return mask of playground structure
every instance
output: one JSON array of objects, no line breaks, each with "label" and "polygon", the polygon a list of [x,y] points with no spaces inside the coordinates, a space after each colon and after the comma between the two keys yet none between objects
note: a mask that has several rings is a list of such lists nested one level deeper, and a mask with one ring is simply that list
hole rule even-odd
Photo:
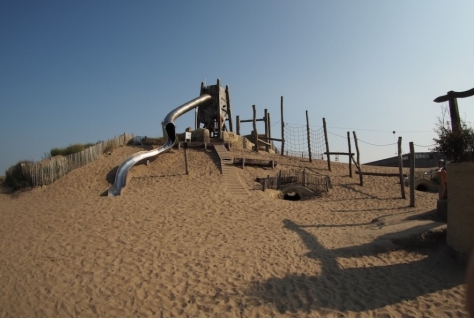
[{"label": "playground structure", "polygon": [[229,93],[228,86],[225,91],[220,86],[220,81],[217,79],[217,85],[205,87],[203,83],[201,85],[201,95],[194,99],[177,107],[166,116],[162,124],[167,136],[167,140],[165,144],[155,150],[137,152],[124,160],[117,170],[113,186],[108,191],[108,196],[117,196],[121,194],[122,189],[126,186],[127,176],[130,169],[139,162],[156,156],[171,149],[176,142],[176,128],[174,123],[176,119],[193,109],[199,107],[196,121],[203,124],[206,129],[210,130],[214,140],[221,140],[223,131],[227,130],[225,123],[226,119],[230,121],[229,126],[232,128]]}]

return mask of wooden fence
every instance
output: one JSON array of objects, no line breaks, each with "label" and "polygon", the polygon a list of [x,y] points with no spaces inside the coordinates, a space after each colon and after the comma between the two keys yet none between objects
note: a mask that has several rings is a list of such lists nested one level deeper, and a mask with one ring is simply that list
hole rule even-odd
[{"label": "wooden fence", "polygon": [[49,160],[45,160],[38,162],[23,162],[19,164],[22,174],[29,182],[32,187],[35,187],[50,184],[67,174],[74,169],[81,167],[97,159],[103,154],[125,145],[134,137],[133,134],[127,134],[125,133],[107,141],[101,142],[80,152],[63,157],[54,157]]},{"label": "wooden fence", "polygon": [[312,174],[304,170],[298,170],[292,169],[290,170],[280,170],[276,176],[269,176],[269,175],[265,178],[258,178],[257,181],[263,184],[263,189],[279,189],[282,187],[292,185],[301,185],[317,193],[328,192],[329,186],[329,180],[327,176],[323,176]]}]

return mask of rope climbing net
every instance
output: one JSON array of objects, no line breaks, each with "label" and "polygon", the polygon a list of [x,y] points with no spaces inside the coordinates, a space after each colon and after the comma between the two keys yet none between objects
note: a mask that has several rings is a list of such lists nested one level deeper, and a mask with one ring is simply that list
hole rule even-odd
[{"label": "rope climbing net", "polygon": [[[291,156],[309,158],[309,152],[311,152],[311,157],[314,159],[325,159],[326,157],[324,153],[326,151],[325,144],[324,131],[323,127],[316,129],[309,128],[306,126],[296,126],[285,123],[284,126],[284,136],[285,142],[284,155]],[[309,144],[308,141],[308,136],[309,138]]]}]

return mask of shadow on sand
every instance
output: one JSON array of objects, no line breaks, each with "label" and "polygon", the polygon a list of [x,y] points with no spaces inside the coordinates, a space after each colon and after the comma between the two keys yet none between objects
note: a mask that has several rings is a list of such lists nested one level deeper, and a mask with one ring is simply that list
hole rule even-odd
[{"label": "shadow on sand", "polygon": [[[283,221],[284,228],[295,232],[309,251],[305,256],[318,261],[322,264],[322,273],[317,275],[305,274],[289,274],[282,278],[271,278],[263,282],[254,282],[249,294],[275,305],[280,313],[303,311],[308,312],[315,309],[326,308],[341,311],[354,311],[359,312],[378,308],[409,300],[413,300],[420,296],[457,286],[463,283],[464,274],[463,267],[450,257],[445,241],[445,232],[439,232],[428,241],[414,239],[413,234],[423,234],[440,224],[435,222],[420,226],[416,226],[400,232],[380,236],[370,243],[362,245],[329,250],[324,248],[315,236],[304,229],[313,225],[298,225],[287,219]],[[414,251],[426,257],[415,262],[356,268],[341,268],[336,258],[355,258],[369,256],[377,256],[394,250],[394,243],[400,245],[397,250]],[[412,238],[408,241],[399,240],[398,244],[394,238]],[[432,212],[428,212],[424,217],[431,216]]]}]

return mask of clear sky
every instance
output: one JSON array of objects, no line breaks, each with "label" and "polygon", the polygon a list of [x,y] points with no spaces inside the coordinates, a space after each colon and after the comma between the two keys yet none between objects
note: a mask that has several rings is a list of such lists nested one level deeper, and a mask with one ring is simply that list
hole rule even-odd
[{"label": "clear sky", "polygon": [[[396,145],[380,146],[395,143],[400,135],[403,139],[403,152],[409,152],[408,143],[414,141],[416,151],[428,151],[433,142],[435,125],[442,112],[442,104],[433,103],[433,99],[451,90],[464,91],[474,87],[474,1],[399,0],[395,1],[306,1],[250,0],[228,1],[192,0],[154,1],[107,1],[48,1],[0,0],[0,174],[20,160],[38,160],[52,148],[109,139],[124,132],[155,137],[162,135],[160,123],[170,110],[198,96],[201,82],[215,84],[217,78],[230,87],[233,113],[247,119],[252,117],[252,104],[256,105],[260,118],[265,107],[272,115],[272,124],[279,128],[280,96],[285,96],[285,122],[305,126],[305,110],[309,111],[310,125],[315,129],[322,127],[322,117],[326,118],[331,151],[347,151],[346,131],[357,131],[362,163],[396,155]],[[474,97],[458,100],[461,118],[469,123],[474,122]],[[194,111],[177,120],[177,132],[194,125]],[[251,125],[242,125],[242,133],[250,133]]]}]

